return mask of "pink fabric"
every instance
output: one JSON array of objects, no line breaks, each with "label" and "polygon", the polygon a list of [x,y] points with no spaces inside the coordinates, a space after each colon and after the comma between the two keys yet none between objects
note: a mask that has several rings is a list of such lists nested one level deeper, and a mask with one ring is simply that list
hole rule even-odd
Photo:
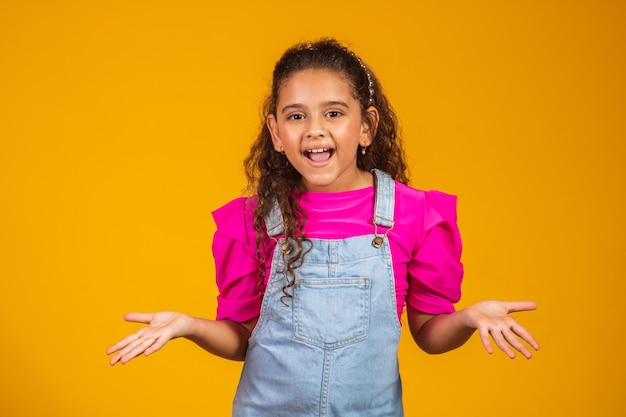
[{"label": "pink fabric", "polygon": [[[454,312],[454,304],[460,299],[463,268],[461,261],[461,240],[456,221],[456,197],[436,191],[419,191],[396,181],[395,226],[388,234],[394,267],[398,318],[402,314],[405,304],[427,314],[440,314]],[[213,213],[217,228],[213,243],[213,252],[216,264],[216,279],[219,290],[217,318],[246,322],[260,313],[261,297],[258,286],[259,280],[252,212],[257,199],[241,197],[230,202]],[[301,205],[308,215],[304,233],[310,238],[339,239],[372,233],[374,186],[362,189],[337,193],[307,192],[302,195]],[[272,240],[265,253],[267,277],[275,244]]]}]

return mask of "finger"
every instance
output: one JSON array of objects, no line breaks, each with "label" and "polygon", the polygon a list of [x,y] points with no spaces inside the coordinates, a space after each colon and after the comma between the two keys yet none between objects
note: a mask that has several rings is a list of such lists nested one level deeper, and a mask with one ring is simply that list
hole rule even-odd
[{"label": "finger", "polygon": [[537,308],[537,304],[533,301],[528,300],[526,301],[521,301],[509,302],[508,305],[508,311],[509,313],[513,312],[530,311],[534,310]]},{"label": "finger", "polygon": [[108,355],[123,349],[125,347],[137,339],[137,334],[132,334],[134,335],[130,335],[108,348],[106,352],[107,354]]},{"label": "finger", "polygon": [[106,350],[106,354],[109,355],[122,349],[124,345],[125,346],[124,340],[121,341],[111,346]]},{"label": "finger", "polygon": [[144,352],[156,341],[156,337],[145,338],[140,340],[131,348],[125,352],[120,352],[121,356],[119,361],[123,364],[127,363]]},{"label": "finger", "polygon": [[118,355],[114,355],[113,358],[112,356],[109,362],[111,366],[113,366],[119,362],[120,357],[119,353]]},{"label": "finger", "polygon": [[150,324],[155,314],[151,313],[150,313],[129,312],[124,315],[124,320],[130,322],[142,323],[146,324]]},{"label": "finger", "polygon": [[516,334],[512,331],[504,331],[503,335],[505,339],[508,343],[511,346],[529,360],[532,356],[530,350],[523,344]]},{"label": "finger", "polygon": [[122,357],[141,343],[146,338],[144,336],[149,328],[147,327],[141,329],[135,333],[126,337],[126,338],[111,347],[107,351],[107,355],[118,351],[118,355],[111,359],[111,362],[117,362]]},{"label": "finger", "polygon": [[144,351],[144,355],[147,356],[158,351],[159,350],[167,343],[168,339],[163,337],[158,337],[151,346]]},{"label": "finger", "polygon": [[135,333],[125,339],[121,342],[111,347],[107,352],[109,354],[114,352],[118,352],[110,359],[110,364],[114,365],[119,362],[120,362],[121,358],[128,354],[128,352],[132,351],[141,341]]},{"label": "finger", "polygon": [[495,329],[490,332],[491,336],[494,342],[498,347],[501,350],[510,358],[513,359],[517,356],[514,351],[511,347],[502,333],[499,329]]},{"label": "finger", "polygon": [[115,365],[116,363],[120,362],[121,358],[128,354],[128,352],[133,349],[129,346],[127,346],[121,349],[113,350],[113,352],[118,352],[113,356],[111,357],[110,362],[111,365]]},{"label": "finger", "polygon": [[142,338],[145,333],[149,328],[145,327],[126,337],[112,346],[107,349],[107,354],[110,354],[120,350],[139,339]]},{"label": "finger", "polygon": [[485,349],[489,354],[492,354],[494,350],[491,344],[491,340],[488,331],[481,329],[479,329],[479,334],[481,342]]},{"label": "finger", "polygon": [[540,348],[539,344],[536,340],[523,326],[517,324],[513,326],[512,325],[511,329],[515,334],[530,345],[536,352]]},{"label": "finger", "polygon": [[109,362],[111,366],[113,366],[120,362],[122,357],[123,357],[123,353],[121,352],[119,352],[112,356]]}]

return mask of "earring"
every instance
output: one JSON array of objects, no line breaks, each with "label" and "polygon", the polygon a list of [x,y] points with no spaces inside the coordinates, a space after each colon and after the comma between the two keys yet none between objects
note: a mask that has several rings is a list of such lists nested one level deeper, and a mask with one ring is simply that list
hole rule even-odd
[{"label": "earring", "polygon": [[367,146],[361,146],[361,154],[364,155],[366,154]]},{"label": "earring", "polygon": [[280,150],[277,152],[281,153],[282,157],[284,160],[285,167],[290,165],[289,160],[287,157],[285,152],[283,146],[280,146]]}]

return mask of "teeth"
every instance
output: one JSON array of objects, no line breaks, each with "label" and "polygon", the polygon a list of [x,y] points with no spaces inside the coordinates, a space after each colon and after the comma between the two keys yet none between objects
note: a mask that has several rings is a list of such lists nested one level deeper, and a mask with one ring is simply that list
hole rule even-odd
[{"label": "teeth", "polygon": [[320,153],[325,152],[329,150],[328,148],[322,148],[320,149],[312,149],[307,151],[307,152],[312,153]]}]

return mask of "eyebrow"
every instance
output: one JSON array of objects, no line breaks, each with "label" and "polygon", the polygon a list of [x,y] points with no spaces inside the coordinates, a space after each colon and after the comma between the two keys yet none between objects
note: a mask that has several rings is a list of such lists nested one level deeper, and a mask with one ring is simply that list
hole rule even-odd
[{"label": "eyebrow", "polygon": [[[293,103],[295,104],[291,104],[284,106],[281,110],[281,114],[282,114],[290,110],[297,110],[301,109],[305,107],[303,104],[297,103]],[[322,106],[327,107],[334,106],[338,106],[343,107],[347,109],[349,106],[348,104],[342,101],[328,101],[323,103],[322,102]]]}]

